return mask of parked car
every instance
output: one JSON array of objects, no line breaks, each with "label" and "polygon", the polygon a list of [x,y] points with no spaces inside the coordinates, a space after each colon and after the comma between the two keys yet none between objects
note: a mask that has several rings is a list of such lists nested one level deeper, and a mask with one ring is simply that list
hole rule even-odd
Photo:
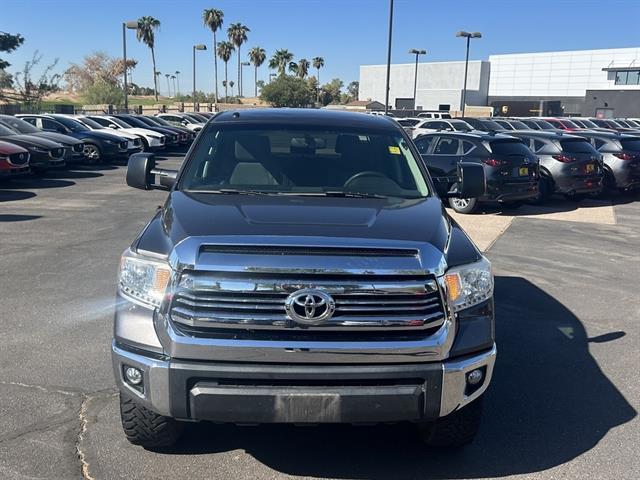
[{"label": "parked car", "polygon": [[181,114],[198,122],[205,123],[210,119],[198,112],[185,112]]},{"label": "parked car", "polygon": [[51,168],[59,168],[65,166],[64,156],[65,152],[64,147],[60,144],[44,138],[35,136],[20,134],[13,129],[0,124],[0,141],[7,142],[22,147],[30,153],[29,164],[32,172],[38,174],[43,173]]},{"label": "parked car", "polygon": [[634,131],[640,131],[640,124],[637,123],[632,120],[626,119],[615,119],[615,122],[623,127],[627,128]]},{"label": "parked car", "polygon": [[153,124],[145,121],[145,117],[141,115],[123,114],[118,114],[114,117],[121,119],[129,125],[139,128],[147,128],[160,134],[164,134],[166,138],[165,145],[169,148],[176,148],[179,144],[180,134],[174,130],[168,128],[157,126],[153,126]]},{"label": "parked car", "polygon": [[141,152],[144,148],[144,145],[139,135],[134,134],[120,130],[119,131],[103,126],[84,115],[74,115],[69,117],[79,121],[93,131],[100,131],[107,132],[127,141],[127,157],[132,154]]},{"label": "parked car", "polygon": [[556,129],[570,132],[582,129],[582,128],[572,121],[572,120],[564,118],[542,118],[547,122],[552,125]]},{"label": "parked car", "polygon": [[494,116],[493,121],[494,121],[501,126],[506,130],[531,130],[531,127],[519,120],[511,119],[495,118]]},{"label": "parked car", "polygon": [[458,213],[473,213],[479,206],[481,202],[499,203],[505,206],[517,207],[523,202],[537,197],[539,176],[538,162],[535,156],[520,139],[505,134],[477,132],[430,133],[419,136],[414,141],[432,177],[440,182],[446,183],[448,191],[458,189],[457,170],[461,162],[473,163],[483,166],[486,182],[486,194],[476,198],[449,198],[449,204]]},{"label": "parked car", "polygon": [[523,140],[539,159],[540,171],[540,183],[538,196],[534,201],[541,204],[554,193],[559,193],[571,199],[580,199],[587,195],[598,193],[603,189],[603,159],[601,154],[584,138],[560,132],[544,131],[515,131],[513,135]]},{"label": "parked car", "polygon": [[496,122],[492,119],[487,118],[461,117],[460,119],[464,121],[468,124],[475,130],[489,132],[506,132],[505,128]]},{"label": "parked car", "polygon": [[66,164],[84,163],[84,143],[71,136],[53,132],[46,132],[37,128],[33,125],[20,118],[8,115],[0,115],[0,123],[14,130],[18,133],[28,135],[44,138],[53,141],[62,145],[65,150],[64,159]]},{"label": "parked car", "polygon": [[582,130],[575,134],[587,139],[603,156],[604,168],[604,186],[605,190],[617,189],[623,191],[640,188],[640,135],[632,135],[609,132]]},{"label": "parked car", "polygon": [[87,163],[97,163],[103,161],[115,160],[126,156],[128,149],[128,141],[111,133],[99,130],[91,130],[84,124],[75,119],[63,116],[57,116],[38,114],[20,114],[15,115],[45,131],[60,133],[71,136],[84,142],[84,155]]},{"label": "parked car", "polygon": [[189,129],[196,133],[200,131],[204,126],[204,122],[197,121],[192,118],[187,116],[183,114],[165,113],[160,113],[155,116],[163,119],[171,124],[175,126],[181,126]]},{"label": "parked car", "polygon": [[88,115],[87,118],[99,124],[103,127],[112,129],[118,132],[124,132],[139,136],[142,143],[142,151],[165,149],[166,139],[165,135],[147,128],[133,127],[120,118],[108,115]]},{"label": "parked car", "polygon": [[30,156],[28,150],[12,143],[0,141],[0,180],[28,174],[30,173],[29,162]]},{"label": "parked car", "polygon": [[597,125],[589,120],[585,118],[577,118],[573,117],[571,120],[575,124],[583,129],[589,129],[602,130],[602,128]]},{"label": "parked car", "polygon": [[630,128],[622,125],[616,121],[611,119],[607,119],[591,118],[589,120],[600,127],[608,129],[612,131],[623,133],[629,133],[633,134],[640,133],[639,128]]},{"label": "parked car", "polygon": [[447,120],[431,120],[420,118],[410,118],[406,119],[397,119],[398,123],[413,137],[426,133],[438,131],[471,131],[473,128],[467,123],[462,120],[455,119]]},{"label": "parked car", "polygon": [[539,118],[523,118],[519,120],[533,130],[557,130],[554,126],[548,122]]},{"label": "parked car", "polygon": [[[156,169],[153,154],[132,155],[127,170],[127,184],[138,189],[156,188],[154,172],[173,183],[167,200],[121,258],[112,349],[114,372],[119,390],[123,430],[130,442],[147,447],[168,446],[178,441],[185,420],[242,423],[368,423],[412,421],[427,445],[458,446],[471,441],[479,427],[483,396],[491,379],[495,360],[493,282],[490,264],[456,223],[449,219],[412,142],[398,124],[370,115],[309,109],[264,109],[220,114],[208,123],[185,159],[180,172]],[[461,192],[473,197],[484,190],[483,170],[478,164],[461,167]]]},{"label": "parked car", "polygon": [[155,116],[142,115],[137,117],[143,122],[152,127],[159,127],[170,130],[172,132],[178,134],[178,143],[182,146],[190,145],[195,138],[196,133],[189,129],[181,126],[174,126],[162,119]]},{"label": "parked car", "polygon": [[450,112],[436,111],[423,111],[425,112],[421,112],[416,116],[420,118],[437,119],[450,119],[452,118]]}]

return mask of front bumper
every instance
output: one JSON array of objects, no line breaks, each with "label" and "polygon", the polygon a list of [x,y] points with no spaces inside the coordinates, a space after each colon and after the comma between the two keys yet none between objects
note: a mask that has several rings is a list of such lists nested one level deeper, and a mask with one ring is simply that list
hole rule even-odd
[{"label": "front bumper", "polygon": [[[160,414],[183,420],[196,421],[202,420],[237,423],[365,423],[432,420],[449,414],[476,399],[487,389],[492,376],[496,354],[495,345],[483,352],[445,361],[415,364],[363,365],[288,365],[200,362],[171,359],[164,356],[127,347],[114,341],[112,348],[113,365],[117,384],[122,393]],[[143,372],[142,392],[125,382],[123,373],[126,366],[136,367]],[[484,370],[483,382],[471,390],[466,380],[467,373],[478,368]]]}]

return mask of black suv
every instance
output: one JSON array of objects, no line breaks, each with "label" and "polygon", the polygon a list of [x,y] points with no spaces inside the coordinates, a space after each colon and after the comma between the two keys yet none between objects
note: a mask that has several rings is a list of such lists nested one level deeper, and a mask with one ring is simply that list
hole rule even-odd
[{"label": "black suv", "polygon": [[478,117],[479,118],[471,117],[462,117],[458,120],[462,120],[471,126],[475,130],[489,132],[505,132],[506,128],[490,118]]},{"label": "black suv", "polygon": [[602,190],[603,174],[603,157],[588,141],[581,137],[569,134],[565,134],[560,131],[518,131],[511,133],[526,142],[531,150],[535,153],[539,160],[541,175],[539,193],[536,203],[542,203],[554,192],[560,193],[571,199],[579,199],[588,194],[598,193]]},{"label": "black suv", "polygon": [[480,202],[498,202],[506,206],[518,206],[524,201],[536,198],[538,194],[539,171],[537,158],[521,140],[508,135],[482,132],[454,133],[438,133],[420,135],[414,141],[432,177],[438,181],[445,183],[448,189],[457,189],[457,169],[460,162],[475,163],[483,166],[486,178],[486,194],[479,198],[449,198],[449,204],[458,213],[471,213],[477,209]]},{"label": "black suv", "polygon": [[[428,445],[459,445],[470,442],[478,428],[483,397],[491,378],[495,359],[493,281],[490,264],[444,209],[416,148],[401,127],[388,117],[309,109],[272,109],[222,112],[207,122],[177,172],[156,168],[153,154],[141,153],[130,157],[126,183],[139,189],[170,188],[166,202],[121,257],[112,350],[114,373],[120,392],[122,425],[129,441],[148,447],[167,446],[177,440],[185,421],[204,420],[239,423],[367,423],[409,421],[415,423]],[[477,164],[460,165],[460,194],[471,196],[483,193],[483,169]]]}]

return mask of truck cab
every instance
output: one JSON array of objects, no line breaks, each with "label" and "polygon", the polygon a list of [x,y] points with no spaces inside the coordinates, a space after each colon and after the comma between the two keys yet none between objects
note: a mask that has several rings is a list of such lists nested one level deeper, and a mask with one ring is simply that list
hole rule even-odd
[{"label": "truck cab", "polygon": [[126,183],[135,188],[168,190],[167,200],[120,258],[112,353],[114,372],[120,392],[122,425],[130,442],[150,448],[173,444],[179,439],[186,421],[209,421],[245,424],[276,423],[294,424],[412,422],[428,445],[460,446],[472,440],[478,428],[483,396],[491,380],[495,358],[493,280],[490,263],[443,207],[441,197],[477,197],[484,194],[484,173],[481,165],[460,163],[456,191],[433,182],[412,141],[394,120],[383,117],[308,109],[269,109],[219,113],[204,126],[177,172],[156,167],[153,154],[139,153],[129,159]]}]

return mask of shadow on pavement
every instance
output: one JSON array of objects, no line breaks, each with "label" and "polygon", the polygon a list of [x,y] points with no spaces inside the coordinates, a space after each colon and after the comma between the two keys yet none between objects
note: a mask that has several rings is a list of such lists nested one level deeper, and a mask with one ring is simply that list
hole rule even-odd
[{"label": "shadow on pavement", "polygon": [[[13,190],[0,190],[0,203],[3,202],[16,201],[29,199],[35,197],[37,193],[27,191]],[[9,185],[3,185],[2,188],[7,188]]]},{"label": "shadow on pavement", "polygon": [[40,215],[35,215],[13,214],[0,214],[0,223],[7,222],[19,222],[24,221],[33,220],[43,217]]},{"label": "shadow on pavement", "polygon": [[580,320],[558,301],[525,279],[517,277],[497,277],[496,282],[498,357],[493,383],[489,390],[481,431],[473,444],[459,451],[433,450],[422,447],[417,441],[410,425],[363,427],[340,425],[309,428],[278,425],[254,427],[218,426],[205,423],[190,425],[182,443],[169,453],[176,454],[208,453],[243,449],[269,467],[285,474],[316,477],[385,479],[390,478],[469,478],[507,476],[541,471],[567,462],[590,450],[613,428],[634,419],[636,412],[604,374],[588,351],[588,342],[616,341],[625,332],[612,332],[589,340]]},{"label": "shadow on pavement", "polygon": [[104,176],[104,174],[97,171],[81,170],[77,170],[60,170],[47,172],[45,175],[45,178],[50,179],[79,179],[96,178]]},{"label": "shadow on pavement", "polygon": [[75,182],[67,180],[61,180],[53,178],[30,176],[15,179],[11,184],[9,184],[2,187],[6,189],[28,189],[51,188],[60,188],[75,185]]}]

